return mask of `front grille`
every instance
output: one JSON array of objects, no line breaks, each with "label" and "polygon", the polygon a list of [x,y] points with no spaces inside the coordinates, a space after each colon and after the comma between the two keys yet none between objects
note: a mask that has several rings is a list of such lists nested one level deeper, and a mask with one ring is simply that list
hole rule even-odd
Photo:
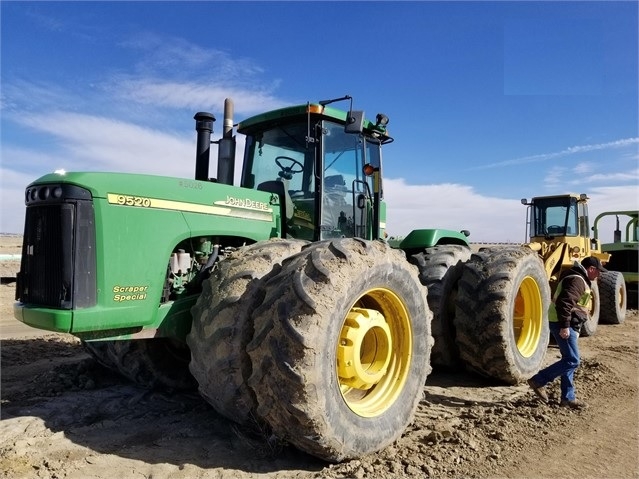
[{"label": "front grille", "polygon": [[44,307],[71,309],[88,307],[96,304],[96,272],[94,211],[91,195],[87,190],[72,185],[61,184],[29,186],[26,192],[26,215],[21,267],[17,277],[16,299],[24,303]]},{"label": "front grille", "polygon": [[639,257],[637,249],[630,249],[628,250],[617,250],[609,252],[612,254],[609,262],[605,265],[606,269],[623,272],[637,272]]}]

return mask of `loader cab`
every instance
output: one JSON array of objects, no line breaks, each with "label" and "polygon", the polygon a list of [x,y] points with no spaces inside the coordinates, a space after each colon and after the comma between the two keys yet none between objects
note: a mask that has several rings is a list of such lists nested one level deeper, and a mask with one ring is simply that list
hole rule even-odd
[{"label": "loader cab", "polygon": [[529,204],[524,198],[521,203],[529,206],[527,229],[531,239],[540,238],[551,239],[557,237],[588,237],[589,231],[587,204],[586,194],[578,195],[568,195],[541,197],[534,197]]},{"label": "loader cab", "polygon": [[245,120],[238,125],[238,132],[246,136],[241,186],[273,193],[271,204],[279,206],[282,236],[313,241],[337,237],[360,237],[369,239],[379,237],[384,225],[381,185],[381,145],[392,140],[379,127],[361,119],[361,124],[352,125],[353,111],[346,112],[328,107],[324,104],[309,104],[274,111]]},{"label": "loader cab", "polygon": [[525,199],[521,200],[522,204],[527,205],[529,209],[527,216],[526,235],[531,243],[552,242],[565,243],[578,248],[582,254],[588,254],[591,247],[589,236],[590,232],[587,202],[588,198],[586,194],[570,194],[557,196],[535,197],[529,202]]}]

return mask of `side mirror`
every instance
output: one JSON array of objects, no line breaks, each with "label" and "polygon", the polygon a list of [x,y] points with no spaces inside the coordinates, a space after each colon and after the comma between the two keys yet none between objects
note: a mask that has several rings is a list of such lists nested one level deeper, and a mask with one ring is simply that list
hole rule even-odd
[{"label": "side mirror", "polygon": [[345,126],[345,132],[358,134],[363,132],[364,115],[364,111],[349,111],[347,118],[347,122]]}]

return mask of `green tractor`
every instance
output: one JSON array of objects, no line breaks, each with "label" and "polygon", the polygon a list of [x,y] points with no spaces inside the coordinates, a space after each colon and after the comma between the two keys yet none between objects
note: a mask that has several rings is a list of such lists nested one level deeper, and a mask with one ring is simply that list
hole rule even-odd
[{"label": "green tractor", "polygon": [[[606,266],[608,270],[621,273],[626,286],[628,305],[636,308],[639,295],[639,242],[638,238],[639,232],[639,210],[626,210],[624,211],[609,211],[599,214],[595,219],[593,227],[594,240],[599,241],[599,223],[605,216],[614,216],[616,221],[616,227],[613,233],[613,242],[600,244],[602,251],[612,255]],[[620,228],[620,217],[625,217],[625,234],[622,238],[622,232]],[[613,316],[611,323],[618,323]],[[614,310],[619,301],[612,304]]]},{"label": "green tractor", "polygon": [[[471,255],[466,232],[431,229],[416,230],[392,246],[386,240],[386,211],[382,183],[382,147],[392,141],[386,127],[389,118],[379,113],[373,123],[352,108],[352,98],[347,97],[283,108],[240,121],[235,131],[246,138],[240,187],[234,186],[235,140],[231,101],[225,103],[224,130],[218,145],[217,178],[209,178],[209,157],[214,118],[210,113],[196,113],[197,148],[194,179],[128,174],[81,172],[47,174],[27,186],[23,255],[16,288],[15,318],[33,327],[76,335],[95,359],[143,386],[179,389],[197,388],[216,411],[237,423],[257,423],[300,449],[328,461],[339,461],[379,450],[394,441],[412,420],[431,367],[431,350],[435,336],[434,364],[467,366],[483,374],[515,385],[538,370],[547,346],[546,308],[549,301],[548,283],[538,256],[522,248]],[[351,100],[346,112],[329,106],[334,102]]]}]

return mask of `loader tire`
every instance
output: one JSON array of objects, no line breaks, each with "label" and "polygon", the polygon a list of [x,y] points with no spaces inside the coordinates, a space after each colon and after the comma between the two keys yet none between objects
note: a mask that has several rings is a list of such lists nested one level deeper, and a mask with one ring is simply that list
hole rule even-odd
[{"label": "loader tire", "polygon": [[463,269],[463,264],[471,257],[471,250],[467,246],[457,245],[443,245],[425,249],[422,253],[411,255],[410,262],[418,267],[420,283],[427,287],[428,304],[433,314],[432,333],[434,340],[431,356],[431,365],[437,366],[451,370],[459,370],[462,366],[455,338],[456,334],[454,325],[455,305],[459,280]]},{"label": "loader tire", "polygon": [[270,271],[285,258],[299,252],[307,241],[274,239],[246,246],[232,253],[219,263],[218,267],[203,285],[203,290],[192,310],[193,324],[187,339],[191,352],[190,370],[199,385],[199,392],[216,411],[229,419],[239,423],[245,423],[256,406],[255,399],[246,382],[251,371],[250,361],[245,347],[252,338],[253,328],[250,314],[259,298],[258,284],[260,278]]},{"label": "loader tire", "polygon": [[622,324],[625,320],[628,300],[626,286],[624,278],[620,272],[614,271],[602,272],[600,276],[597,280],[600,296],[600,322],[604,324]]},{"label": "loader tire", "polygon": [[426,291],[419,282],[416,268],[408,263],[403,252],[391,249],[386,243],[350,238],[342,238],[310,244],[299,254],[284,261],[281,270],[266,280],[264,301],[254,312],[255,335],[247,349],[254,365],[249,384],[258,402],[257,417],[270,426],[275,438],[287,441],[301,450],[326,461],[337,462],[379,450],[397,439],[412,419],[422,395],[424,383],[430,370],[429,359],[432,342],[430,327],[432,316],[427,304]]},{"label": "loader tire", "polygon": [[592,296],[588,319],[582,326],[580,332],[580,337],[587,337],[594,336],[597,330],[600,320],[601,304],[600,291],[599,293],[598,281],[593,281],[590,288]]},{"label": "loader tire", "polygon": [[190,357],[189,351],[185,344],[176,340],[168,338],[153,338],[151,339],[125,340],[109,341],[109,347],[110,357],[116,362],[118,371],[125,377],[137,384],[150,389],[186,390],[195,389],[196,383],[188,368]]},{"label": "loader tire", "polygon": [[460,355],[468,369],[484,376],[510,384],[517,384],[533,376],[541,367],[549,341],[548,310],[550,302],[550,288],[542,261],[535,252],[523,247],[483,248],[465,263],[458,291],[455,324]]}]

